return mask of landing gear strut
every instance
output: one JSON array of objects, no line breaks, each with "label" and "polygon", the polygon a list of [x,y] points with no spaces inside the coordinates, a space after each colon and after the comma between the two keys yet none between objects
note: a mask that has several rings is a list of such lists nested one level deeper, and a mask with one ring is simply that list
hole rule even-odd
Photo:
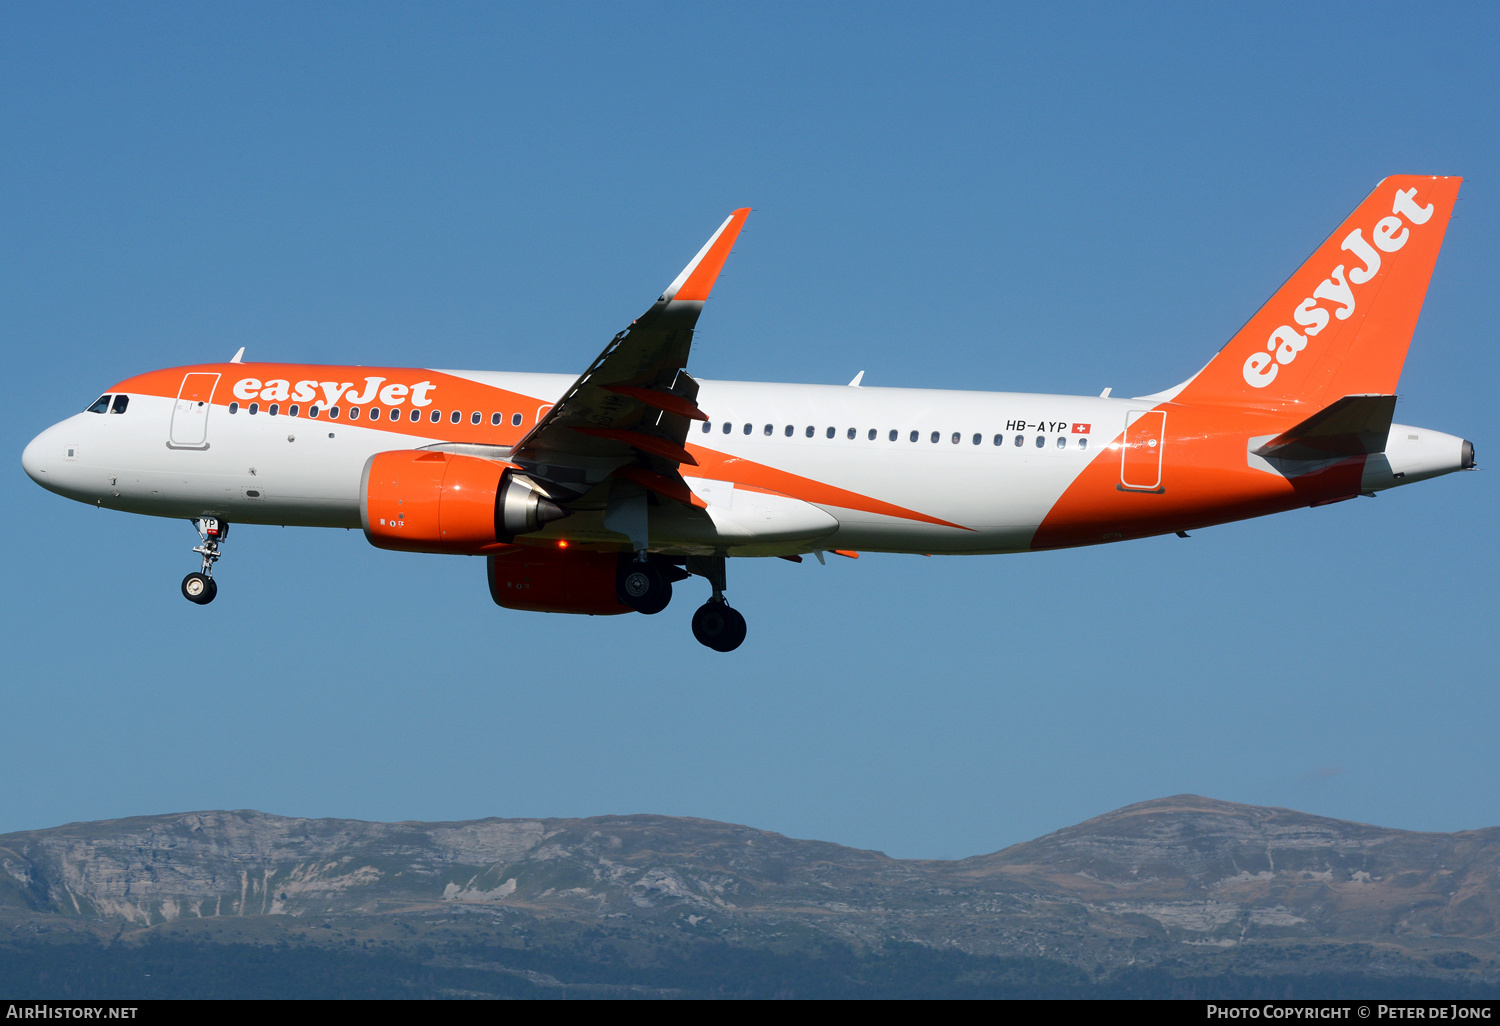
[{"label": "landing gear strut", "polygon": [[182,581],[181,588],[183,596],[196,604],[205,605],[213,601],[217,593],[217,585],[212,576],[213,565],[221,556],[220,545],[227,536],[229,526],[228,522],[213,518],[197,518],[193,522],[202,542],[192,550],[202,556],[202,571],[188,574]]},{"label": "landing gear strut", "polygon": [[692,629],[695,637],[701,644],[720,652],[729,652],[739,647],[746,637],[747,625],[743,615],[728,605],[723,595],[726,586],[725,557],[720,554],[710,557],[689,557],[688,571],[708,578],[713,590],[711,598],[696,611],[692,619]]}]

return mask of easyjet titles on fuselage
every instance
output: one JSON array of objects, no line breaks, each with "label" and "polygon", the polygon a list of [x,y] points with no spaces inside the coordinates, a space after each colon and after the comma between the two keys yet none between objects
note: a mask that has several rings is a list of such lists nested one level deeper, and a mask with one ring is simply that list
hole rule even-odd
[{"label": "easyjet titles on fuselage", "polygon": [[410,385],[399,383],[382,384],[388,380],[385,376],[369,376],[364,379],[363,389],[355,392],[355,382],[300,380],[294,384],[287,379],[260,379],[249,376],[234,383],[233,394],[238,400],[247,401],[258,399],[269,402],[295,401],[301,403],[313,402],[322,391],[322,405],[331,407],[342,401],[352,404],[367,404],[377,399],[386,406],[401,406],[408,400],[415,407],[428,407],[435,401],[428,394],[437,387],[431,380],[424,380]]}]

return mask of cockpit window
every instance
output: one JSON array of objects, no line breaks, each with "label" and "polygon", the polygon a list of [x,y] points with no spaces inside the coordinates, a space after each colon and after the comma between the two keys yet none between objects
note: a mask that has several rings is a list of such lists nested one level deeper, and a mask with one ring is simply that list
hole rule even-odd
[{"label": "cockpit window", "polygon": [[118,394],[114,396],[110,412],[114,414],[122,414],[126,411],[129,401],[129,396],[125,394]]},{"label": "cockpit window", "polygon": [[101,414],[105,414],[108,410],[109,404],[112,397],[107,394],[100,397],[87,410],[87,412]]}]

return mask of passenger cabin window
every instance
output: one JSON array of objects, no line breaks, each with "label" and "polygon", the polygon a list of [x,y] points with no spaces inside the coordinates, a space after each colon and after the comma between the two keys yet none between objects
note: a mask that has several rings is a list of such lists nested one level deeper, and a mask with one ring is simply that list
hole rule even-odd
[{"label": "passenger cabin window", "polygon": [[898,437],[898,431],[893,429],[889,431],[888,440],[892,442],[897,441]]},{"label": "passenger cabin window", "polygon": [[877,430],[872,428],[868,432],[867,440],[875,440],[877,436]]},{"label": "passenger cabin window", "polygon": [[917,442],[919,438],[919,432],[915,430],[910,432],[909,440],[913,443]]},{"label": "passenger cabin window", "polygon": [[789,424],[784,427],[784,435],[787,437],[792,437],[794,433],[794,426]]},{"label": "passenger cabin window", "polygon": [[129,396],[124,394],[118,394],[114,396],[110,411],[113,414],[121,414],[125,413],[129,402]]},{"label": "passenger cabin window", "polygon": [[268,408],[268,414],[271,416],[276,416],[280,413],[279,403],[272,403]]},{"label": "passenger cabin window", "polygon": [[299,406],[296,404],[292,404],[289,408],[288,415],[292,417],[297,417],[299,413]]},{"label": "passenger cabin window", "polygon": [[457,410],[453,410],[450,415],[450,422],[455,425],[460,423],[462,414]]},{"label": "passenger cabin window", "polygon": [[313,419],[317,419],[319,415],[319,406],[314,405],[308,408],[308,416]]},{"label": "passenger cabin window", "polygon": [[747,436],[751,434],[753,430],[753,426],[750,422],[746,422],[743,428],[743,434],[747,435]]},{"label": "passenger cabin window", "polygon": [[348,418],[351,420],[357,420],[360,415],[360,408],[356,407],[350,407],[348,413]]},{"label": "passenger cabin window", "polygon": [[959,444],[962,435],[958,432],[954,432],[951,437],[951,444]]},{"label": "passenger cabin window", "polygon": [[377,407],[375,408],[371,408],[369,412],[369,418],[373,421],[377,421],[381,419],[381,409]]},{"label": "passenger cabin window", "polygon": [[1080,437],[1078,440],[1078,448],[1081,450],[1085,450],[1088,445],[1088,439],[1085,437]]},{"label": "passenger cabin window", "polygon": [[419,422],[421,418],[421,412],[414,408],[410,413],[410,421],[414,423]]},{"label": "passenger cabin window", "polygon": [[436,424],[440,422],[441,418],[441,410],[434,410],[431,412],[430,419],[431,423]]},{"label": "passenger cabin window", "polygon": [[855,439],[857,434],[857,430],[851,427],[847,431],[846,435],[847,439],[851,440]]},{"label": "passenger cabin window", "polygon": [[763,435],[770,436],[774,433],[774,429],[773,425],[768,423],[763,426]]},{"label": "passenger cabin window", "polygon": [[[491,422],[492,426],[497,426],[501,424],[503,417],[502,413],[496,412],[491,415]],[[707,426],[705,423],[705,430]]]},{"label": "passenger cabin window", "polygon": [[732,422],[725,422],[722,429],[722,433],[726,434],[730,434],[732,430]]},{"label": "passenger cabin window", "polygon": [[523,422],[523,415],[518,412],[512,415],[511,422],[513,426],[521,426]]},{"label": "passenger cabin window", "polygon": [[701,429],[702,433],[709,433],[712,426],[710,422],[706,421],[702,423]]},{"label": "passenger cabin window", "polygon": [[979,433],[975,433],[972,438],[972,444],[977,446],[981,444],[982,440],[982,435]]},{"label": "passenger cabin window", "polygon": [[1056,446],[1058,449],[1062,449],[1066,448],[1067,440],[1065,436],[1059,436],[1056,442]]},{"label": "passenger cabin window", "polygon": [[331,406],[327,411],[329,419],[338,419],[340,410],[340,408],[336,406]]},{"label": "passenger cabin window", "polygon": [[[251,402],[248,408],[248,412],[251,416],[257,414],[259,410],[259,404],[256,402]],[[336,413],[330,415],[336,416]]]},{"label": "passenger cabin window", "polygon": [[825,435],[829,439],[835,438],[836,429],[831,426],[826,429]]},{"label": "passenger cabin window", "polygon": [[1001,446],[1003,443],[1003,435],[997,433],[993,438],[993,445],[997,446]]},{"label": "passenger cabin window", "polygon": [[1017,434],[1014,438],[1014,444],[1016,447],[1020,447],[1024,445],[1024,436]]},{"label": "passenger cabin window", "polygon": [[934,444],[938,443],[940,439],[940,433],[936,431],[932,431],[930,437],[930,442]]},{"label": "passenger cabin window", "polygon": [[814,437],[816,430],[814,425],[808,425],[805,429],[805,435],[808,439]]},{"label": "passenger cabin window", "polygon": [[1038,435],[1035,440],[1035,444],[1037,448],[1043,448],[1045,444],[1045,439],[1043,435]]},{"label": "passenger cabin window", "polygon": [[113,398],[108,394],[100,396],[85,412],[103,414],[107,412],[111,398]]},{"label": "passenger cabin window", "polygon": [[233,401],[229,404],[228,411],[231,414],[236,414],[239,409],[239,404],[237,401]]},{"label": "passenger cabin window", "polygon": [[478,410],[471,413],[471,425],[478,425],[481,423],[482,415]]}]

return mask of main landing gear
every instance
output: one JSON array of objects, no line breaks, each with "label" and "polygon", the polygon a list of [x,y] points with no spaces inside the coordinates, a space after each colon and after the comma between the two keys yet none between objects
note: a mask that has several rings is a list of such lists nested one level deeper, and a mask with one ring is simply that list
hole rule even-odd
[{"label": "main landing gear", "polygon": [[205,605],[213,601],[217,593],[217,585],[212,576],[213,565],[221,556],[220,545],[227,536],[229,523],[215,518],[204,517],[192,521],[202,542],[192,550],[202,556],[202,571],[188,574],[182,581],[181,590],[184,597],[196,604]]},{"label": "main landing gear", "polygon": [[695,611],[692,621],[692,628],[695,638],[702,644],[717,651],[726,652],[734,650],[744,641],[747,631],[747,626],[743,615],[728,605],[724,598],[711,599]]},{"label": "main landing gear", "polygon": [[650,615],[662,611],[670,603],[672,596],[672,579],[665,570],[669,568],[680,580],[688,574],[669,564],[664,565],[650,558],[638,559],[628,557],[622,561],[617,581],[617,596],[622,604],[629,606],[639,612]]},{"label": "main landing gear", "polygon": [[692,627],[695,638],[702,644],[716,651],[729,652],[739,647],[746,637],[747,625],[743,615],[728,605],[723,594],[726,587],[725,558],[722,554],[709,557],[690,557],[687,563],[688,571],[708,578],[713,590],[711,598],[693,614]]},{"label": "main landing gear", "polygon": [[713,587],[712,597],[693,614],[692,627],[695,638],[705,646],[720,652],[733,651],[744,641],[747,629],[744,617],[728,605],[723,594],[725,587],[725,556],[687,557],[685,569],[660,557],[642,555],[622,555],[617,577],[617,597],[620,603],[645,614],[655,614],[666,608],[671,600],[673,583],[694,575],[705,577]]}]

